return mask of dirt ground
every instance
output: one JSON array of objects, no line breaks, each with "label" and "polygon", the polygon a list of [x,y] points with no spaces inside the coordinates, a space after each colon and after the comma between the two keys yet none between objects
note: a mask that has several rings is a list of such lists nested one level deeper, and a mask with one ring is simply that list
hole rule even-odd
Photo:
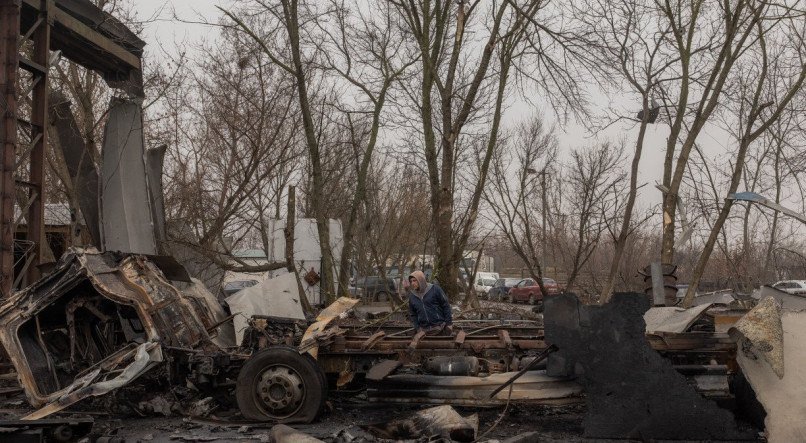
[{"label": "dirt ground", "polygon": [[[99,411],[92,411],[89,415],[96,420],[91,436],[83,441],[127,442],[218,442],[241,441],[270,442],[271,423],[245,423],[235,417],[225,420],[213,418],[161,417],[114,417]],[[584,406],[580,405],[557,407],[525,406],[510,405],[502,416],[505,407],[485,408],[455,408],[464,417],[478,413],[480,442],[502,441],[520,434],[536,431],[540,442],[566,442],[583,441],[581,422],[584,412]],[[303,425],[291,425],[291,427],[327,442],[340,442],[349,441],[345,436],[358,434],[360,425],[375,424],[401,418],[428,406],[384,405],[353,400],[334,400],[328,404],[329,409],[316,423]],[[21,417],[27,410],[18,398],[6,402],[0,413],[6,419]],[[87,417],[85,412],[72,417]],[[411,441],[430,441],[425,438]],[[70,417],[72,414],[64,414],[60,417]]]},{"label": "dirt ground", "polygon": [[[103,420],[96,423],[96,432],[103,430],[108,435],[123,437],[126,442],[149,441],[223,441],[242,440],[267,441],[271,425],[261,425],[221,424],[202,419],[198,420],[177,418],[143,418],[145,419]],[[500,416],[503,408],[486,409],[456,408],[464,417],[474,413],[479,413],[479,435],[489,430],[480,441],[501,440],[527,432],[538,431],[540,441],[583,441],[581,424],[582,412],[580,407],[548,408],[524,407],[511,407],[494,428],[490,429]],[[374,404],[338,404],[333,404],[334,410],[324,416],[316,423],[308,425],[294,425],[290,426],[312,436],[327,441],[338,440],[341,433],[350,433],[355,426],[383,422],[402,417],[422,407],[381,406]]]}]

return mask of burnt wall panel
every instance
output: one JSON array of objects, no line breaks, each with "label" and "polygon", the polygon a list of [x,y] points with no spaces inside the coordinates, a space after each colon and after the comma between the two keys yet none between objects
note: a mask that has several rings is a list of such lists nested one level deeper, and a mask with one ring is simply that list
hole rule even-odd
[{"label": "burnt wall panel", "polygon": [[645,336],[644,314],[651,306],[643,293],[616,293],[610,303],[599,306],[581,305],[575,295],[569,294],[548,298],[545,307],[545,325],[546,341],[559,347],[560,351],[550,357],[549,368],[556,375],[577,374],[586,389],[588,410],[583,423],[586,438],[613,438],[701,440],[754,440],[754,430],[740,427],[731,412],[720,408],[713,401],[703,398],[672,365],[651,348]]}]

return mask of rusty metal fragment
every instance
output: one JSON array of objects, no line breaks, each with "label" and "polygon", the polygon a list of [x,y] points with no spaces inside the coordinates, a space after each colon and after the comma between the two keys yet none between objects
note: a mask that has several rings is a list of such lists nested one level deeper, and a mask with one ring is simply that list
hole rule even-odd
[{"label": "rusty metal fragment", "polygon": [[402,366],[402,362],[395,360],[384,360],[376,364],[368,371],[366,376],[368,380],[377,381],[381,380],[387,376],[391,374],[400,367]]},{"label": "rusty metal fragment", "polygon": [[316,341],[334,333],[331,331],[329,335],[326,331],[327,327],[336,319],[345,314],[358,304],[359,300],[346,297],[341,297],[332,304],[321,311],[316,318],[316,322],[310,325],[303,335],[300,347],[302,352],[306,352],[316,359],[319,347]]}]

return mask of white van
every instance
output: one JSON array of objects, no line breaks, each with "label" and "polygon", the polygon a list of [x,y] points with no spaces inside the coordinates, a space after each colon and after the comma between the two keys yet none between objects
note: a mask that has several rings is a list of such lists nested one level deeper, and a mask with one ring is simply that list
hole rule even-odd
[{"label": "white van", "polygon": [[477,272],[475,278],[474,289],[479,297],[485,298],[492,287],[494,285],[495,281],[499,279],[499,274],[494,272]]}]

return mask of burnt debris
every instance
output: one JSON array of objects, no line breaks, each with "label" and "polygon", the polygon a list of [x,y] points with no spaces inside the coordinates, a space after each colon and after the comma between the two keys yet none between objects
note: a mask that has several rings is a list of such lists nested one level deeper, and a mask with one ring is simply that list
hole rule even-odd
[{"label": "burnt debris", "polygon": [[756,436],[754,430],[741,427],[730,411],[721,408],[713,401],[706,399],[692,387],[687,379],[648,344],[645,335],[644,313],[650,308],[648,297],[638,293],[617,293],[609,303],[599,306],[585,306],[572,294],[560,295],[546,301],[546,340],[560,347],[560,351],[549,356],[549,372],[554,375],[577,375],[585,388],[588,411],[583,423],[586,437],[604,438],[671,439],[755,440]]}]

